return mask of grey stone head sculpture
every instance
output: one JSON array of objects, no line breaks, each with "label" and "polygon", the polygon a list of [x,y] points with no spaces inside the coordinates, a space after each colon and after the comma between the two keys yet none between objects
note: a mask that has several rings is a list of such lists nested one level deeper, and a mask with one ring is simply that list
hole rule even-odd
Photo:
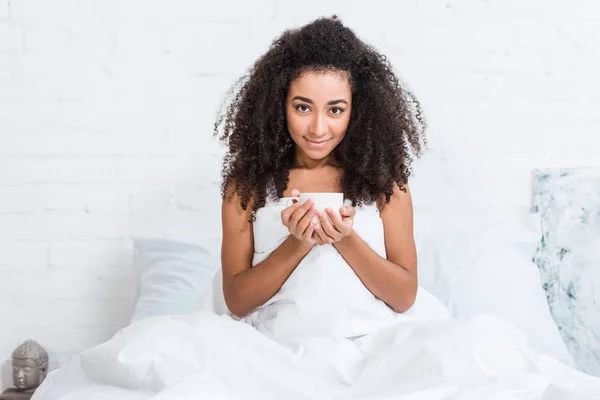
[{"label": "grey stone head sculpture", "polygon": [[48,365],[48,355],[44,348],[36,342],[32,340],[28,340],[13,350],[12,357],[12,370],[13,382],[16,388],[23,391],[33,391],[41,384],[47,375]]}]

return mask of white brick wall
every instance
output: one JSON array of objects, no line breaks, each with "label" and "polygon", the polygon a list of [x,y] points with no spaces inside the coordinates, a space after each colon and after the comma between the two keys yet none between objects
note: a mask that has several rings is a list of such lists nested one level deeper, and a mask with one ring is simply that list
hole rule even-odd
[{"label": "white brick wall", "polygon": [[[271,0],[252,2],[230,0],[206,3],[189,0],[0,0],[0,364],[9,358],[12,348],[31,336],[50,349],[54,366],[78,351],[102,341],[127,322],[132,303],[131,235],[162,236],[192,240],[219,233],[219,174],[221,149],[211,136],[213,115],[225,90],[285,27],[300,25],[320,15],[337,13],[361,36],[384,51],[421,100],[430,122],[430,154],[416,166],[413,188],[416,207],[501,209],[529,207],[532,167],[600,165],[600,78],[600,4],[593,0],[565,1],[468,0],[392,1],[364,2],[324,3],[316,0],[294,3]],[[3,387],[9,383],[4,372]]]}]

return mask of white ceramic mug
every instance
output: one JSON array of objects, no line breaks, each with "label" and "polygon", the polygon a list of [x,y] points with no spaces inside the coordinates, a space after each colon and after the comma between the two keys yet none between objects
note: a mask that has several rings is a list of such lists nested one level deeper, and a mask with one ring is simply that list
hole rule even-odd
[{"label": "white ceramic mug", "polygon": [[[294,200],[304,203],[309,199],[313,201],[317,209],[325,212],[325,208],[330,208],[339,215],[340,215],[339,209],[344,205],[344,193],[322,192],[314,192],[312,193],[300,193],[300,195],[296,197],[292,197],[287,201],[287,206],[290,206]],[[327,214],[324,215],[328,217],[331,223],[331,220]],[[316,216],[314,220],[319,220]]]}]

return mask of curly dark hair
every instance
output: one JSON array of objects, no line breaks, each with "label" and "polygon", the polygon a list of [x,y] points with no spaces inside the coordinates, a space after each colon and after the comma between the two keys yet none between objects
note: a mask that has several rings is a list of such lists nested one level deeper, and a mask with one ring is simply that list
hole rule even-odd
[{"label": "curly dark hair", "polygon": [[[391,63],[373,47],[363,42],[335,16],[328,18],[320,18],[301,28],[287,30],[273,42],[267,52],[257,60],[249,71],[232,86],[217,117],[214,127],[214,135],[227,144],[227,152],[223,161],[222,196],[238,194],[244,211],[252,201],[252,213],[264,205],[268,195],[274,200],[283,196],[294,160],[294,143],[287,129],[285,107],[288,88],[291,82],[305,72],[345,71],[348,75],[352,96],[352,111],[345,136],[333,152],[343,171],[341,184],[346,198],[351,200],[354,206],[381,200],[389,201],[395,183],[400,187],[408,181],[413,159],[420,156],[426,147],[425,130],[426,125],[419,103],[394,73]],[[224,129],[219,137],[220,126]]]}]

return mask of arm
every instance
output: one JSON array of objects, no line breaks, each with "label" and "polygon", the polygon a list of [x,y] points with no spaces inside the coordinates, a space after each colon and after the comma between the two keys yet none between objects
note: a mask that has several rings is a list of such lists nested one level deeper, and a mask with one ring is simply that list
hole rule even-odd
[{"label": "arm", "polygon": [[383,221],[387,259],[380,256],[363,241],[354,230],[350,230],[347,236],[333,242],[334,246],[354,271],[362,282],[375,296],[383,301],[397,312],[405,312],[414,304],[418,287],[417,270],[417,258],[413,230],[413,210],[410,192],[406,184],[401,188],[395,186],[389,203],[385,204],[380,213],[380,217]]},{"label": "arm", "polygon": [[[314,245],[291,235],[265,260],[253,267],[251,266],[254,249],[254,242],[252,226],[248,221],[251,214],[251,206],[246,210],[242,209],[238,195],[234,195],[230,199],[227,195],[222,207],[223,239],[221,253],[221,257],[223,276],[223,289],[225,301],[228,308],[235,315],[242,317],[263,304],[279,291],[281,287],[297,266]],[[299,209],[299,215],[309,215],[309,223],[312,216],[305,207],[304,214],[300,205],[294,204],[293,210]],[[312,236],[312,230],[307,230],[308,237]],[[302,219],[296,223],[302,225]]]}]

